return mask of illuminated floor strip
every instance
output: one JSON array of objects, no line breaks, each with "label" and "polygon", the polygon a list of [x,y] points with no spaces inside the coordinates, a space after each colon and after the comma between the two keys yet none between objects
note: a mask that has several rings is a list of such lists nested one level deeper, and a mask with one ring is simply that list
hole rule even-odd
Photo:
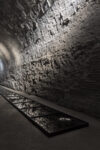
[{"label": "illuminated floor strip", "polygon": [[41,129],[47,136],[52,136],[60,134],[65,132],[88,126],[88,123],[79,119],[76,118],[68,115],[59,111],[56,110],[44,105],[29,99],[12,92],[4,90],[3,92],[2,90],[2,96],[6,99],[23,114],[35,125]]}]

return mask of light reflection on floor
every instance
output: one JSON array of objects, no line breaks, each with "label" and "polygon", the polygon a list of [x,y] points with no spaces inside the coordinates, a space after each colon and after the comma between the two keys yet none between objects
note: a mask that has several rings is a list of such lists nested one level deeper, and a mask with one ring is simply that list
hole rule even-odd
[{"label": "light reflection on floor", "polygon": [[49,107],[39,103],[35,101],[25,97],[17,94],[13,92],[2,89],[1,92],[0,90],[2,96],[16,108],[37,127],[43,131],[47,136],[52,136],[67,132],[68,131],[74,130],[77,129],[88,126],[88,123],[86,122],[71,116],[61,112]]}]

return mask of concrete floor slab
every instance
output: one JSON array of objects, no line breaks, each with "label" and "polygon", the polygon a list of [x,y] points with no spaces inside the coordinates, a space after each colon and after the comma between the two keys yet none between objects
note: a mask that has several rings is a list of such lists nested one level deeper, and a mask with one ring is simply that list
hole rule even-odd
[{"label": "concrete floor slab", "polygon": [[[90,117],[80,113],[74,112],[73,111],[72,112],[72,114],[70,109],[70,114],[78,117],[81,119],[88,121],[90,125],[88,128],[85,128],[71,132],[67,133],[51,138],[46,137],[43,133],[34,126],[12,106],[3,98],[0,96],[0,142],[0,150],[62,150],[99,150],[100,148],[100,120]],[[69,110],[66,109],[66,111],[69,111]],[[65,112],[65,107],[64,110]]]}]

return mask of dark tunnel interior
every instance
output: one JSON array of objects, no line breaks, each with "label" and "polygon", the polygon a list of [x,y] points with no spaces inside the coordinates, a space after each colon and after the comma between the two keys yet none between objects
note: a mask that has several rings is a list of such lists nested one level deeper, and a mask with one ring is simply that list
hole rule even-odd
[{"label": "dark tunnel interior", "polygon": [[0,0],[0,84],[13,89],[35,95],[62,106],[80,111],[96,117],[100,117],[100,50],[100,0],[29,0]]}]

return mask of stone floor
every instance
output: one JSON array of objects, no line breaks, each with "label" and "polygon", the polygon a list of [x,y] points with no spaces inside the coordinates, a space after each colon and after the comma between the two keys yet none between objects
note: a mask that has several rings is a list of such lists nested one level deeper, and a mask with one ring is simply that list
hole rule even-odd
[{"label": "stone floor", "polygon": [[[1,118],[0,125],[0,150],[48,150],[68,150],[99,150],[100,148],[100,124],[100,120],[98,120],[96,119],[80,113],[67,109],[61,107],[46,101],[37,97],[35,97],[35,100],[39,102],[40,101],[45,104],[63,112],[67,112],[69,114],[79,118],[86,121],[90,123],[89,127],[81,129],[66,133],[50,138],[49,138],[46,136],[38,129],[32,124],[21,114],[12,106],[1,96],[0,97],[0,120]],[[34,96],[29,96],[26,94],[19,92],[19,94],[23,95],[32,99],[34,99]],[[5,89],[4,87],[0,87],[0,91],[4,90]]]}]

